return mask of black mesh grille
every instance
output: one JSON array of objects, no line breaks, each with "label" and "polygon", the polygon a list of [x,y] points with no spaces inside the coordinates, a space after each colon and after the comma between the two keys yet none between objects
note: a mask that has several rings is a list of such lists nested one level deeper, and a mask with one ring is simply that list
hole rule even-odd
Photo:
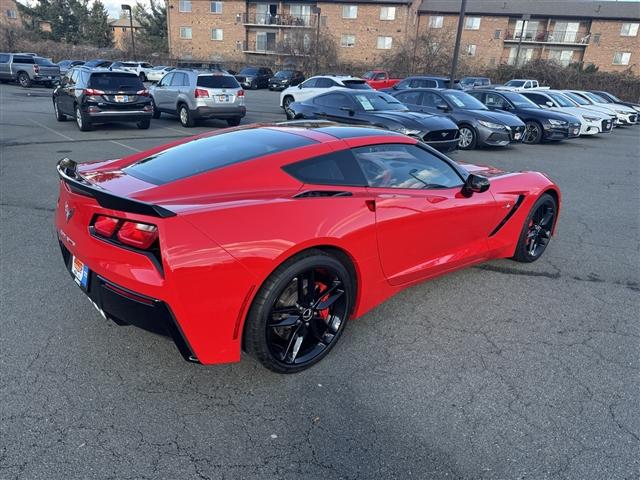
[{"label": "black mesh grille", "polygon": [[456,138],[458,134],[458,130],[439,130],[426,133],[423,138],[425,142],[433,141],[443,141],[452,140]]}]

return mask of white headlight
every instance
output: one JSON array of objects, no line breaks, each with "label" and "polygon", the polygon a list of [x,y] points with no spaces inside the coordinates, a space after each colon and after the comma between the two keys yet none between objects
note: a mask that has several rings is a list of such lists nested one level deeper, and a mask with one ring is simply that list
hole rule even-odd
[{"label": "white headlight", "polygon": [[503,129],[506,127],[503,125],[487,121],[479,120],[478,123],[488,128],[495,129]]}]

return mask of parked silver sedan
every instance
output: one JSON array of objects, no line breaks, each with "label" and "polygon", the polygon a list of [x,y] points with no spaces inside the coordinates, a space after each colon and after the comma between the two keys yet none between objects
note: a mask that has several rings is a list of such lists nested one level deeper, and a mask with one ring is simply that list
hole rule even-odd
[{"label": "parked silver sedan", "polygon": [[224,72],[213,73],[187,69],[176,69],[166,74],[156,85],[149,88],[154,108],[154,118],[159,118],[162,113],[177,115],[183,127],[193,127],[198,119],[225,119],[229,126],[237,126],[246,113],[244,91],[234,77]]}]

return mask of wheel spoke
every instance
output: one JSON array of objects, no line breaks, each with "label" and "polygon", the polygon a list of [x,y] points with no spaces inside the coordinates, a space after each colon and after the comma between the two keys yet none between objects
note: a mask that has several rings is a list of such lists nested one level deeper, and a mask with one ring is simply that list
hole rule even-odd
[{"label": "wheel spoke", "polygon": [[317,305],[317,310],[324,310],[331,307],[344,293],[344,290],[339,289],[341,290],[336,290],[334,294],[330,295],[326,300],[320,301]]},{"label": "wheel spoke", "polygon": [[540,227],[545,226],[553,219],[554,214],[553,210],[549,208],[539,223]]},{"label": "wheel spoke", "polygon": [[282,361],[286,361],[287,357],[288,356],[290,351],[294,345],[298,337],[298,334],[302,328],[302,325],[299,325],[292,333],[289,339],[287,346],[284,350],[282,354],[281,359]]},{"label": "wheel spoke", "polygon": [[300,317],[296,315],[290,315],[278,320],[273,320],[267,325],[272,328],[290,327],[296,325],[300,321]]},{"label": "wheel spoke", "polygon": [[331,286],[326,288],[323,292],[319,293],[316,300],[312,303],[311,308],[318,309],[316,310],[321,310],[328,307],[320,308],[317,306],[321,303],[322,299],[332,294],[335,290],[339,288],[341,284],[340,282],[334,282]]}]

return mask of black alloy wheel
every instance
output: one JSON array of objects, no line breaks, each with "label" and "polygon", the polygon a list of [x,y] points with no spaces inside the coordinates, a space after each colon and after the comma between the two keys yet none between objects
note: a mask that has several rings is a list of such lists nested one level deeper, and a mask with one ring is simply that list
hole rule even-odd
[{"label": "black alloy wheel", "polygon": [[541,196],[533,206],[524,224],[513,260],[524,262],[532,262],[541,257],[550,241],[557,213],[557,204],[555,199],[548,193]]},{"label": "black alloy wheel", "polygon": [[306,369],[321,360],[337,342],[344,329],[350,313],[353,287],[350,273],[337,259],[320,251],[310,251],[286,262],[271,275],[257,295],[248,316],[244,339],[246,349],[268,368],[279,373],[293,373]]},{"label": "black alloy wheel", "polygon": [[543,130],[541,125],[535,121],[527,121],[525,124],[525,128],[523,142],[527,144],[537,144],[541,142],[543,134]]}]

